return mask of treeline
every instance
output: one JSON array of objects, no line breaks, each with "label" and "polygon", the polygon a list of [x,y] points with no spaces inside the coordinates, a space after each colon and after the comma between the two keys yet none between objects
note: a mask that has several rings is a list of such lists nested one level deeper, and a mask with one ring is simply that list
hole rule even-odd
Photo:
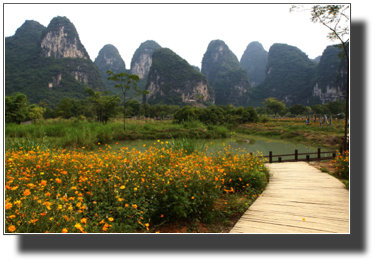
[{"label": "treeline", "polygon": [[56,118],[60,117],[66,119],[73,118],[81,120],[96,121],[106,124],[110,119],[118,118],[122,118],[124,114],[126,118],[136,117],[157,118],[173,117],[175,123],[182,123],[188,121],[196,120],[208,125],[226,125],[230,124],[234,125],[252,122],[265,122],[269,115],[275,115],[290,117],[301,116],[324,115],[332,115],[339,118],[345,118],[345,101],[339,101],[329,102],[323,105],[318,104],[310,106],[306,106],[299,104],[294,105],[290,107],[286,107],[284,101],[279,101],[275,98],[269,98],[264,101],[265,107],[236,107],[231,104],[226,106],[220,105],[211,105],[206,108],[193,107],[189,105],[182,107],[175,105],[158,104],[152,105],[146,103],[142,104],[135,100],[126,101],[124,109],[120,95],[113,95],[107,91],[103,93],[87,88],[85,91],[86,99],[78,99],[64,98],[52,110],[45,101],[35,104],[29,104],[26,94],[15,93],[10,96],[5,96],[5,123],[19,123],[27,120]]},{"label": "treeline", "polygon": [[86,99],[63,98],[54,108],[50,108],[47,102],[42,101],[38,104],[30,104],[25,94],[19,93],[15,93],[10,96],[5,96],[5,123],[20,123],[24,121],[35,119],[47,119],[60,117],[66,119],[73,118],[81,120],[97,121],[102,123],[106,123],[111,119],[119,117],[123,117],[124,113],[126,118],[135,117],[141,117],[162,118],[173,115],[181,107],[172,105],[160,105],[158,104],[151,106],[147,103],[141,104],[136,100],[130,100],[126,102],[124,108],[120,95],[114,95],[107,91],[103,93],[87,88],[85,91]]},{"label": "treeline", "polygon": [[346,107],[345,101],[335,101],[326,103],[322,105],[321,104],[317,104],[309,106],[306,106],[299,104],[294,105],[290,107],[286,107],[284,101],[280,101],[275,98],[268,98],[263,101],[264,107],[256,107],[256,113],[264,113],[268,115],[277,115],[289,117],[301,116],[320,115],[334,115],[340,118],[345,117]]}]

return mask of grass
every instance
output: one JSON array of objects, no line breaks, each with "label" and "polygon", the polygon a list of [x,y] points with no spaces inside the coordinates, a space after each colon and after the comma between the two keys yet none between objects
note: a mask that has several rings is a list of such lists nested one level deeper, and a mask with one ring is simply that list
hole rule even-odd
[{"label": "grass", "polygon": [[242,133],[268,137],[278,138],[295,141],[314,146],[327,147],[335,149],[339,147],[342,144],[344,135],[344,121],[334,121],[332,125],[327,125],[319,126],[319,124],[311,122],[309,125],[306,125],[304,120],[292,118],[283,118],[281,119],[271,119],[264,123],[251,123],[240,125],[234,129],[239,133]]},{"label": "grass", "polygon": [[157,121],[151,119],[145,120],[140,120],[132,119],[126,122],[126,130],[123,129],[123,121],[117,120],[109,123],[105,125],[97,122],[56,120],[48,120],[35,124],[26,125],[8,124],[5,125],[6,148],[9,149],[12,143],[30,140],[35,140],[39,143],[48,143],[52,146],[57,148],[76,149],[84,147],[90,150],[94,150],[98,143],[104,144],[124,140],[133,140],[168,139],[171,135],[175,138],[206,139],[222,138],[230,136],[230,132],[225,126],[218,126],[208,127],[199,122],[193,121],[180,124],[174,124],[171,120]]}]

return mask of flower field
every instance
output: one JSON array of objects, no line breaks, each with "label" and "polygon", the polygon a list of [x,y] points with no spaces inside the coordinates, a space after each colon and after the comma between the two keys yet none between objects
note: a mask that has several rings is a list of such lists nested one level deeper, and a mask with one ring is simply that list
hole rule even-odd
[{"label": "flower field", "polygon": [[183,149],[176,150],[166,144],[158,148],[152,147],[143,152],[134,149],[122,148],[117,151],[109,150],[109,146],[100,146],[97,151],[53,149],[42,150],[38,147],[27,151],[21,147],[17,150],[8,150],[5,155],[5,233],[118,233],[155,232],[157,226],[182,219],[197,219],[209,222],[227,211],[223,201],[223,197],[236,196],[237,200],[246,210],[249,202],[255,200],[266,186],[269,178],[269,172],[263,164],[264,159],[260,156],[247,154],[226,147],[222,150],[211,154],[195,151],[189,154]]}]

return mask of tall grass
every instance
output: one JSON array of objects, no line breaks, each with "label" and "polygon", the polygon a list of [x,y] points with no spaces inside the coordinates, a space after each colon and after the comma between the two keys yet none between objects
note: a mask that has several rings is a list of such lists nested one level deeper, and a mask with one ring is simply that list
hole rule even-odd
[{"label": "tall grass", "polygon": [[167,149],[180,150],[184,152],[188,155],[189,155],[195,152],[204,152],[206,149],[205,145],[205,141],[201,144],[195,139],[187,137],[184,137],[176,139],[172,138],[170,142],[166,143],[165,149],[166,148]]}]

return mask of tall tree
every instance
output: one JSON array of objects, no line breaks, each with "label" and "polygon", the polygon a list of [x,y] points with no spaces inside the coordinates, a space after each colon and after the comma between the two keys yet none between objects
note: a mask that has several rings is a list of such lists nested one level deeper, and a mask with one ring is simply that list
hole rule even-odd
[{"label": "tall tree", "polygon": [[27,118],[29,114],[29,110],[28,109],[29,103],[25,94],[16,92],[17,93],[14,93],[10,96],[5,96],[5,122],[11,122],[18,123],[22,122]]},{"label": "tall tree", "polygon": [[137,89],[137,83],[140,79],[138,75],[133,74],[129,74],[124,72],[122,72],[118,74],[113,73],[110,69],[106,73],[110,76],[106,79],[109,80],[113,81],[116,83],[115,87],[121,90],[122,93],[124,97],[123,103],[124,109],[124,131],[125,129],[125,122],[126,106],[125,102],[126,94],[131,88],[131,86],[134,90],[134,92],[129,99],[130,100],[140,95],[145,95],[149,93],[149,91]]},{"label": "tall tree", "polygon": [[[347,74],[346,103],[346,111],[348,110],[349,94],[349,56],[348,52],[349,42],[349,24],[350,18],[349,14],[350,5],[327,5],[325,6],[315,5],[310,9],[311,13],[311,21],[314,23],[320,23],[329,29],[330,31],[326,37],[332,41],[339,40],[341,44],[338,46],[344,49],[340,56],[341,58],[345,58],[347,63]],[[344,151],[348,150],[347,149],[347,133],[348,115],[346,112],[345,119],[345,134]],[[290,12],[297,10],[305,10],[303,5],[298,6],[292,5]]]}]

